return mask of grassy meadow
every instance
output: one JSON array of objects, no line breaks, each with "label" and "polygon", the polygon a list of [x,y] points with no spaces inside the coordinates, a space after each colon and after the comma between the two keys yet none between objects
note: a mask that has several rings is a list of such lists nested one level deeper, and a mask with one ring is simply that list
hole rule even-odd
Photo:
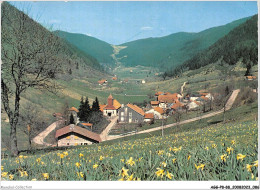
[{"label": "grassy meadow", "polygon": [[244,121],[246,122],[224,124],[200,129],[161,136],[154,136],[147,138],[125,141],[118,143],[109,142],[59,151],[54,151],[46,153],[39,153],[34,155],[28,154],[21,154],[16,158],[2,159],[1,164],[2,175],[1,180],[214,180],[258,180],[258,144],[258,133],[257,122],[251,121]]}]

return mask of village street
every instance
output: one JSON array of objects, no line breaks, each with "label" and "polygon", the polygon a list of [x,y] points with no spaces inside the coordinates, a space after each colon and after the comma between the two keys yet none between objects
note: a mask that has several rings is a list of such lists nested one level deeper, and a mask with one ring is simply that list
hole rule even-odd
[{"label": "village street", "polygon": [[[163,126],[164,129],[178,125],[184,124],[196,121],[202,119],[211,117],[224,112],[224,107],[223,109],[201,116],[186,120],[178,123],[174,123]],[[123,136],[119,135],[108,136],[107,140],[111,140],[121,138],[128,136],[130,136],[138,134],[147,133],[159,130],[162,130],[162,126],[161,126],[154,128],[145,130],[135,133],[128,134]],[[240,89],[236,89],[238,90],[234,90],[232,94],[228,100],[226,104],[226,111],[230,109],[231,109],[232,106],[237,96],[240,91]]]},{"label": "village street", "polygon": [[[124,136],[120,135],[112,135],[108,136],[109,132],[115,124],[118,118],[119,117],[114,117],[109,124],[103,131],[100,135],[100,137],[102,140],[103,141],[111,140],[121,138],[128,136],[131,136],[137,134],[149,133],[154,131],[161,130],[162,130],[162,126],[161,126],[154,128],[145,130],[138,132],[125,135]],[[52,131],[55,130],[57,124],[58,124],[63,121],[57,121],[53,123],[42,132],[33,139],[33,142],[37,144],[49,146],[51,146],[53,145],[45,142],[44,141],[45,137]],[[211,117],[224,112],[224,108],[222,109],[205,115],[182,121],[178,123],[174,123],[163,126],[164,129],[178,125],[180,125],[196,121],[202,119]],[[232,106],[237,96],[240,91],[240,89],[238,89],[233,91],[226,104],[226,111],[230,109],[231,109]]]},{"label": "village street", "polygon": [[53,145],[51,144],[44,142],[44,140],[48,135],[50,133],[54,130],[56,129],[57,125],[58,125],[64,121],[60,120],[58,121],[57,121],[53,123],[49,126],[43,131],[35,137],[33,138],[33,142],[37,144],[49,146]]}]

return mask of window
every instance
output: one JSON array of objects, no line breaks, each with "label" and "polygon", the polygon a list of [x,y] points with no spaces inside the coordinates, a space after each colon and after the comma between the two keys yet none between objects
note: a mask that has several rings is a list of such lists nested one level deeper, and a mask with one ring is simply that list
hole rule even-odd
[{"label": "window", "polygon": [[69,143],[66,144],[69,145]]},{"label": "window", "polygon": [[83,143],[80,144],[83,145]]},{"label": "window", "polygon": [[89,145],[86,143],[84,143],[84,145]]},{"label": "window", "polygon": [[124,116],[124,112],[121,112],[121,116]]},{"label": "window", "polygon": [[135,119],[135,123],[138,123],[138,119]]}]

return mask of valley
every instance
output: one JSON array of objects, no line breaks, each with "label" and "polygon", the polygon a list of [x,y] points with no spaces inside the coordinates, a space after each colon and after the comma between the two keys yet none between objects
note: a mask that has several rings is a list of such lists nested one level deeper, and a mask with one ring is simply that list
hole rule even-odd
[{"label": "valley", "polygon": [[[58,30],[49,30],[9,3],[5,2],[1,5],[2,13],[2,67],[1,86],[2,90],[1,115],[1,180],[8,181],[15,180],[66,181],[118,181],[173,181],[197,181],[219,180],[250,181],[258,181],[258,53],[257,15],[244,17],[225,24],[197,32],[179,32],[161,37],[150,37],[114,45],[89,35]],[[150,27],[142,27],[143,30],[154,30]]]}]

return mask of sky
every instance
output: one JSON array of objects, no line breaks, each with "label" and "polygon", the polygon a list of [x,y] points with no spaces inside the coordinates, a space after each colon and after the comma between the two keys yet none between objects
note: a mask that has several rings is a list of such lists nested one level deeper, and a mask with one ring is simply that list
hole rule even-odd
[{"label": "sky", "polygon": [[139,2],[135,1],[129,2],[124,1],[96,2],[52,2],[48,1],[42,2],[37,2],[9,2],[21,10],[26,10],[28,15],[46,27],[55,30],[61,30],[74,33],[79,33],[91,36],[107,42],[114,45],[118,45],[130,41],[152,37],[160,37],[179,32],[199,32],[209,28],[226,24],[238,19],[250,16],[257,14],[257,1],[232,1],[190,2],[148,1]]}]

